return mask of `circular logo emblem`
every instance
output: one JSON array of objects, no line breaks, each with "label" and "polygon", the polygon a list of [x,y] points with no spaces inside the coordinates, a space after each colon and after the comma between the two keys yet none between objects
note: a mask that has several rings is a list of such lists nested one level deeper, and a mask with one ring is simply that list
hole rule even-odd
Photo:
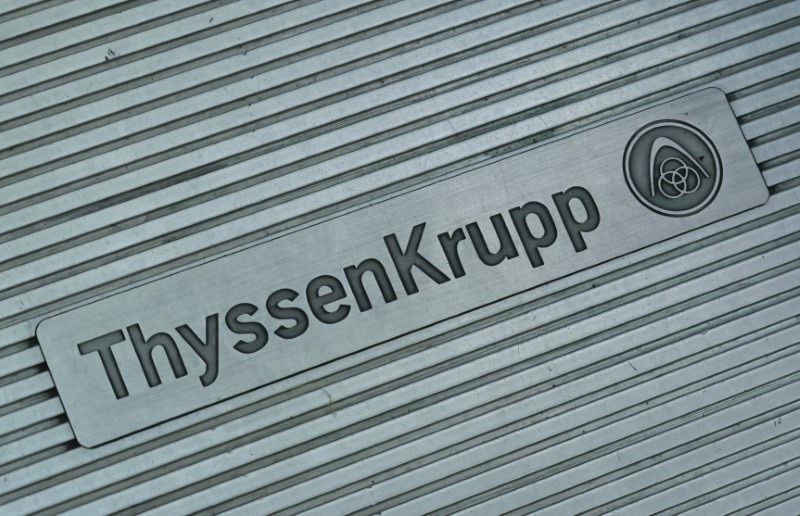
[{"label": "circular logo emblem", "polygon": [[705,134],[688,124],[673,120],[654,122],[636,132],[627,145],[624,158],[624,170],[627,183],[632,193],[644,206],[660,214],[670,216],[688,216],[699,212],[712,202],[719,190],[722,179],[722,169],[720,157],[712,143]]}]

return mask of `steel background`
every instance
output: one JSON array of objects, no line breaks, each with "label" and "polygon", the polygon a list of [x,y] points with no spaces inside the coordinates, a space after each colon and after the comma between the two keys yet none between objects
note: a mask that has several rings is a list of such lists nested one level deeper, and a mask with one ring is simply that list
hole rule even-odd
[{"label": "steel background", "polygon": [[[797,513],[800,509],[800,301],[800,1],[771,0],[370,1],[3,0],[0,11],[0,513],[26,513],[347,513],[651,513]],[[510,153],[638,106],[709,85],[725,90],[771,192],[767,205],[494,305],[94,449],[81,448],[74,438],[33,333],[43,317],[186,267],[484,160]]]}]

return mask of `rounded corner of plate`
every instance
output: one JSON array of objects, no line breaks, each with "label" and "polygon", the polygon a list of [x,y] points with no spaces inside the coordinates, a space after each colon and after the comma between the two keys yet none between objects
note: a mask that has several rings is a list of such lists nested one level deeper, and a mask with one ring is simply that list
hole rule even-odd
[{"label": "rounded corner of plate", "polygon": [[87,440],[87,436],[83,435],[83,432],[74,426],[70,420],[70,425],[72,429],[74,435],[77,442],[81,447],[89,449],[94,449],[100,446],[106,442],[89,438]]},{"label": "rounded corner of plate", "polygon": [[714,95],[726,100],[727,103],[727,94],[723,89],[718,86],[711,86],[706,88],[705,88],[701,91],[707,92]]},{"label": "rounded corner of plate", "polygon": [[764,188],[761,189],[762,195],[758,202],[757,206],[762,206],[766,204],[769,200],[771,196],[770,193],[769,188],[765,185],[764,184]]},{"label": "rounded corner of plate", "polygon": [[40,320],[36,325],[34,331],[35,336],[38,342],[41,343],[41,335],[46,327],[53,318],[54,317],[47,317]]}]

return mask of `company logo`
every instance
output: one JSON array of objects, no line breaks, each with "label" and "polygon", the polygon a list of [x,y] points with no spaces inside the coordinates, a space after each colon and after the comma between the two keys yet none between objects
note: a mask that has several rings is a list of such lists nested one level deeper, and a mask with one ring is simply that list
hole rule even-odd
[{"label": "company logo", "polygon": [[639,130],[630,140],[625,150],[624,169],[627,183],[634,196],[646,207],[659,214],[670,216],[688,216],[699,212],[708,206],[716,196],[721,185],[722,175],[721,161],[718,153],[706,135],[689,124],[673,120],[666,120],[653,123]]}]

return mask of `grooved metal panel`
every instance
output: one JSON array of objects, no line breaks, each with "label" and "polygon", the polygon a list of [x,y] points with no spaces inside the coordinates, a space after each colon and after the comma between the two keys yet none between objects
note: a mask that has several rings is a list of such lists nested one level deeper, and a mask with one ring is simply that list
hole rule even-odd
[{"label": "grooved metal panel", "polygon": [[[124,1],[4,0],[0,5],[0,505],[2,514],[191,513],[493,513],[592,514],[606,513],[797,514],[800,508],[800,0],[518,0]],[[96,448],[82,448],[75,440],[33,333],[42,317],[185,268],[496,156],[501,156],[654,101],[709,86],[725,91],[771,192],[766,205],[531,291]]]}]

